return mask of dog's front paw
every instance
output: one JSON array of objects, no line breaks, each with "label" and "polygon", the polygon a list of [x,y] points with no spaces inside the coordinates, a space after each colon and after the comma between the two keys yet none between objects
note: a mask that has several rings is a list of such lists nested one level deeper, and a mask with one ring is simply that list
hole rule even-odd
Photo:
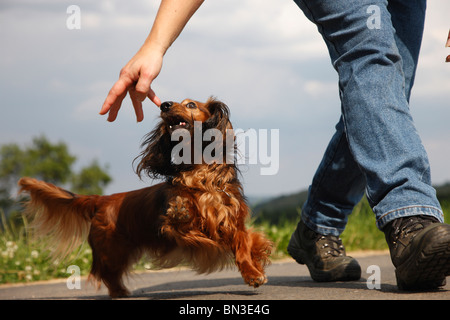
[{"label": "dog's front paw", "polygon": [[179,221],[184,221],[189,220],[190,216],[188,206],[188,200],[179,196],[176,196],[176,198],[169,201],[169,207],[167,211],[167,214],[171,219]]},{"label": "dog's front paw", "polygon": [[244,280],[248,285],[253,287],[256,288],[266,283],[267,283],[267,278],[264,274],[260,274],[262,275],[251,277],[244,277]]}]

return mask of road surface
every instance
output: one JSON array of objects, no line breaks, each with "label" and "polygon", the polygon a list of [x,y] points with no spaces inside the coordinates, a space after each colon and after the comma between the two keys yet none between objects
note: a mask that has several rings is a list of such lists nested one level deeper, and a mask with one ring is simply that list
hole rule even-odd
[{"label": "road surface", "polygon": [[[250,300],[257,301],[262,304],[269,300],[445,300],[450,300],[450,278],[447,279],[447,285],[439,290],[427,292],[400,292],[396,285],[393,267],[388,254],[383,252],[372,254],[352,254],[360,263],[362,270],[362,277],[359,281],[331,283],[317,283],[310,278],[307,268],[289,259],[272,263],[267,269],[268,283],[261,287],[256,289],[250,287],[245,284],[236,269],[227,270],[206,275],[199,275],[187,269],[181,269],[166,271],[149,271],[131,275],[126,282],[128,288],[131,292],[131,296],[120,300],[196,300],[196,304],[200,300]],[[98,300],[109,299],[107,292],[103,285],[99,292],[82,277],[79,288],[69,289],[65,279],[25,285],[21,284],[0,286],[0,300],[29,300],[34,299],[57,300]]]}]

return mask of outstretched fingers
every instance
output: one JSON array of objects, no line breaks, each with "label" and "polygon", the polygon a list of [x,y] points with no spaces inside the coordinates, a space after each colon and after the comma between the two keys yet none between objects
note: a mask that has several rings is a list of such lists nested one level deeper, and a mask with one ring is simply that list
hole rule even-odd
[{"label": "outstretched fingers", "polygon": [[116,118],[118,113],[121,106],[122,102],[126,95],[129,87],[132,83],[131,79],[121,77],[113,86],[109,92],[104,102],[100,111],[100,115],[104,115],[109,113],[107,120],[113,122]]}]

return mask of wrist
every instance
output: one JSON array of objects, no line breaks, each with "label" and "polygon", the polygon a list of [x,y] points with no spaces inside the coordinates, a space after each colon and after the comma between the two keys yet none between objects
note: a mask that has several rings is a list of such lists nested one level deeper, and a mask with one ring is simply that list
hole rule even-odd
[{"label": "wrist", "polygon": [[142,46],[139,51],[143,52],[144,53],[150,53],[154,54],[159,55],[162,57],[164,56],[169,46],[163,44],[156,40],[150,39],[150,35],[146,40]]}]

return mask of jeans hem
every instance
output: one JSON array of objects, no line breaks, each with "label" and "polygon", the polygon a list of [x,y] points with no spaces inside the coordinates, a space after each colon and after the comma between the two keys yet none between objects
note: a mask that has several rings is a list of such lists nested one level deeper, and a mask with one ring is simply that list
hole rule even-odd
[{"label": "jeans hem", "polygon": [[423,205],[414,205],[410,206],[404,207],[398,209],[392,210],[383,214],[377,219],[376,224],[378,228],[382,231],[385,226],[390,222],[394,220],[399,218],[411,216],[422,215],[431,216],[436,218],[442,223],[444,222],[444,218],[443,213],[439,208],[433,206]]},{"label": "jeans hem", "polygon": [[341,228],[322,226],[324,225],[317,224],[310,219],[304,215],[302,213],[301,219],[303,222],[307,227],[315,232],[325,236],[327,235],[340,236],[345,229],[346,228]]},{"label": "jeans hem", "polygon": [[[379,230],[383,231],[383,228],[390,222],[398,218],[406,217],[410,216],[423,215],[435,217],[437,219],[442,223],[444,222],[444,216],[442,211],[438,208],[433,206],[421,205],[414,205],[410,206],[404,207],[398,209],[392,210],[382,215],[377,219],[376,224]],[[329,235],[340,236],[345,229],[346,228],[340,228],[324,226],[316,223],[310,219],[306,214],[302,214],[301,218],[307,227],[319,234],[324,235]]]}]

